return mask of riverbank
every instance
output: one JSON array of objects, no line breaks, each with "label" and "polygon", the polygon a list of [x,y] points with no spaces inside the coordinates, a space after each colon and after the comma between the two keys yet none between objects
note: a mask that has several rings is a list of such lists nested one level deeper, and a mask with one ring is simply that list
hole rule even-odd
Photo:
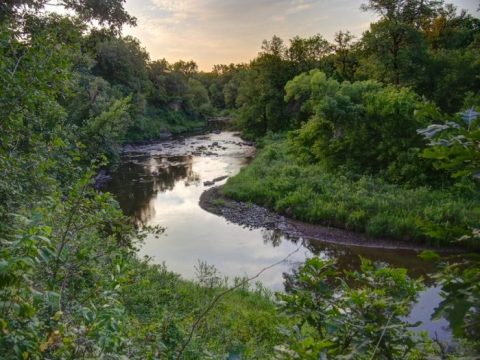
[{"label": "riverbank", "polygon": [[197,118],[188,116],[182,113],[170,112],[165,112],[163,116],[155,117],[155,121],[149,119],[145,124],[141,122],[131,129],[126,139],[125,145],[138,145],[172,139],[178,137],[184,137],[202,134],[215,130],[227,130],[233,127],[230,116],[216,116]]},{"label": "riverbank", "polygon": [[[217,186],[206,191],[201,195],[199,203],[200,207],[206,211],[223,217],[230,222],[252,229],[264,228],[270,230],[280,230],[285,236],[293,238],[304,238],[330,244],[354,246],[368,248],[410,250],[419,251],[431,249],[430,246],[385,238],[376,238],[346,230],[308,223],[286,217],[256,204],[237,201],[228,197],[222,192],[223,186]],[[445,247],[435,250],[438,252],[446,252],[451,253],[455,251],[461,251],[460,249],[451,247]]]},{"label": "riverbank", "polygon": [[171,137],[171,136],[198,130],[203,129],[207,127],[207,123],[206,119],[189,115],[179,111],[167,110],[162,110],[138,119],[130,128],[125,139],[125,143],[132,144],[160,140]]},{"label": "riverbank", "polygon": [[[228,290],[226,280],[212,265],[199,266],[196,281],[185,280],[179,275],[170,271],[164,266],[134,259],[129,259],[129,279],[120,299],[125,308],[124,320],[129,326],[129,341],[134,352],[129,355],[133,358],[160,358],[173,359],[177,357],[179,349],[188,344],[182,359],[200,359],[207,358],[207,354],[214,354],[220,358],[228,358],[239,356],[245,359],[256,359],[273,358],[275,351],[275,346],[282,343],[283,338],[277,327],[293,326],[290,319],[279,311],[273,293],[267,289],[247,283],[223,296],[209,312],[203,313],[216,297]],[[188,342],[188,335],[197,319],[199,322],[193,337]]]},{"label": "riverbank", "polygon": [[[259,152],[253,162],[236,176],[229,179],[222,191],[227,198],[247,203],[254,203],[296,221],[303,221],[311,224],[346,230],[367,236],[363,242],[367,244],[386,239],[413,247],[431,246],[440,247],[459,245],[456,240],[478,226],[480,215],[480,200],[477,192],[466,187],[458,186],[447,190],[424,187],[410,188],[386,183],[378,178],[365,176],[353,178],[341,173],[328,173],[319,165],[311,165],[303,163],[288,151],[288,146],[284,140],[277,140],[269,143]],[[462,246],[478,249],[478,244],[463,242]],[[315,234],[316,230],[308,230],[311,225],[305,225],[305,232]]]}]

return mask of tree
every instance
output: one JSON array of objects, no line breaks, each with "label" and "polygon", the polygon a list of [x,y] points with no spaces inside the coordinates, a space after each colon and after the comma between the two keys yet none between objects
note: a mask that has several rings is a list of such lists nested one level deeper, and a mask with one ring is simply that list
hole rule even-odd
[{"label": "tree", "polygon": [[332,52],[332,45],[320,35],[316,35],[308,38],[301,38],[297,36],[290,40],[290,46],[286,51],[288,59],[293,63],[296,68],[297,73],[308,71],[312,69],[320,67],[324,58]]},{"label": "tree", "polygon": [[462,107],[464,100],[469,93],[477,93],[480,86],[480,79],[477,75],[480,71],[480,63],[478,59],[480,55],[480,51],[472,47],[467,48],[455,49],[444,49],[430,50],[428,54],[428,61],[425,69],[415,82],[414,86],[416,91],[420,94],[435,102],[442,110],[452,114],[458,109]]},{"label": "tree", "polygon": [[147,66],[148,77],[152,85],[149,95],[149,100],[153,105],[157,106],[161,106],[166,104],[169,100],[170,95],[167,91],[167,82],[170,75],[170,66],[168,62],[164,59],[150,62]]},{"label": "tree", "polygon": [[282,43],[275,36],[271,43],[276,43],[274,47],[266,52],[260,53],[258,57],[250,63],[249,69],[246,71],[238,88],[238,95],[236,103],[239,108],[239,121],[245,133],[252,137],[265,135],[269,131],[277,131],[288,128],[289,122],[288,110],[283,100],[284,94],[284,87],[286,83],[294,74],[294,70],[289,62],[283,59]]},{"label": "tree", "polygon": [[419,31],[407,24],[399,22],[390,22],[386,20],[382,20],[371,25],[369,30],[364,33],[362,40],[362,48],[364,56],[361,59],[357,77],[363,79],[374,78],[377,80],[388,83],[392,83],[398,86],[411,84],[414,80],[418,78],[426,61],[426,44]]},{"label": "tree", "polygon": [[479,48],[477,44],[480,33],[480,19],[473,18],[464,11],[458,13],[456,8],[451,5],[446,5],[440,8],[435,16],[426,19],[422,25],[423,33],[429,45],[429,49],[427,53],[427,61],[424,69],[414,84],[416,91],[437,103],[442,110],[453,113],[463,105],[463,101],[468,92],[476,92],[480,87],[480,79],[477,75],[480,71],[480,64],[477,60],[480,55]]},{"label": "tree", "polygon": [[426,182],[426,176],[432,176],[431,165],[418,159],[418,153],[423,146],[423,139],[415,133],[419,125],[427,123],[420,110],[430,105],[412,91],[406,88],[399,89],[392,85],[386,86],[374,81],[339,82],[316,70],[296,76],[286,86],[286,101],[301,101],[301,110],[309,119],[300,129],[290,134],[290,142],[297,156],[308,162],[320,162],[330,170],[345,168],[356,173],[378,174],[393,182]]},{"label": "tree", "polygon": [[274,35],[271,40],[263,40],[261,48],[262,50],[261,54],[268,55],[279,58],[280,59],[284,59],[285,55],[286,55],[287,49],[284,44],[284,41],[280,38],[278,36]]},{"label": "tree", "polygon": [[186,77],[189,78],[198,73],[198,65],[192,60],[187,62],[182,60],[180,60],[172,65],[172,69],[173,71],[178,72],[182,74]]},{"label": "tree", "polygon": [[192,78],[188,80],[189,91],[188,95],[192,105],[194,112],[203,116],[208,115],[212,115],[212,106],[210,100],[208,91],[203,84],[199,81]]},{"label": "tree", "polygon": [[296,358],[307,359],[336,358],[377,359],[414,359],[423,358],[434,352],[429,339],[415,333],[409,329],[413,325],[406,323],[405,318],[416,298],[418,292],[422,287],[421,283],[408,277],[405,269],[392,269],[362,259],[360,271],[347,272],[342,279],[333,261],[326,261],[316,257],[307,260],[287,281],[287,293],[278,295],[282,303],[282,310],[296,320],[295,328],[287,335],[286,343],[281,352],[287,359]]},{"label": "tree", "polygon": [[148,88],[147,63],[149,59],[149,55],[141,46],[138,40],[128,36],[124,38],[112,38],[97,45],[95,61],[97,62],[92,72],[96,75],[101,76],[113,84],[122,86],[127,96],[131,91],[135,93],[143,92]]},{"label": "tree", "polygon": [[333,48],[335,52],[335,60],[336,76],[341,80],[346,80],[353,81],[356,70],[358,64],[358,60],[353,53],[353,48],[354,44],[353,41],[355,37],[348,31],[344,32],[340,31],[335,34]]},{"label": "tree", "polygon": [[451,4],[447,4],[438,9],[435,15],[425,19],[422,25],[422,29],[429,43],[432,50],[443,49],[463,49],[468,47],[475,39],[480,29],[480,19],[474,17],[463,10],[459,12],[457,8]]},{"label": "tree", "polygon": [[[102,26],[107,26],[112,30],[118,33],[121,29],[123,25],[136,25],[136,19],[127,13],[124,7],[125,0],[60,0],[54,5],[62,7],[68,10],[73,10],[79,17],[82,21],[90,23],[95,21]],[[23,16],[24,13],[31,11],[37,12],[50,4],[50,0],[4,0],[0,5],[0,21],[7,19],[16,19]]]},{"label": "tree", "polygon": [[425,61],[426,45],[420,31],[423,20],[434,13],[439,5],[439,1],[407,0],[371,0],[366,4],[362,5],[362,11],[372,11],[380,15],[380,20],[370,25],[370,30],[364,33],[363,40],[363,49],[366,55],[363,64],[364,74],[371,72],[371,63],[379,69],[374,73],[378,80],[392,83],[396,85],[406,85],[418,76]]},{"label": "tree", "polygon": [[381,18],[390,22],[399,23],[404,23],[412,26],[418,29],[422,26],[422,22],[425,17],[431,17],[442,3],[443,2],[439,0],[370,0],[366,4],[362,4],[361,9],[364,11],[372,11],[378,14]]}]

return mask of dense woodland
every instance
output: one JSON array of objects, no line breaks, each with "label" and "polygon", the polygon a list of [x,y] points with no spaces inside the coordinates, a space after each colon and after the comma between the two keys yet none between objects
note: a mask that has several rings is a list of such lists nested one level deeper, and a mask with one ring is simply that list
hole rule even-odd
[{"label": "dense woodland", "polygon": [[[5,0],[0,2],[0,355],[1,359],[231,359],[444,359],[475,358],[480,351],[480,266],[478,257],[480,229],[480,18],[438,0],[368,0],[359,10],[375,13],[378,19],[357,39],[348,31],[338,31],[332,43],[320,35],[286,41],[275,36],[263,42],[259,55],[248,64],[216,65],[211,72],[200,72],[194,61],[153,60],[137,39],[122,36],[122,26],[137,23],[124,9],[124,0],[59,0],[59,5],[69,10],[69,16],[47,11],[48,0]],[[404,319],[424,284],[408,277],[406,271],[364,261],[361,270],[340,276],[334,262],[313,257],[290,276],[287,292],[277,295],[236,278],[237,287],[200,318],[206,307],[229,286],[206,265],[198,282],[185,281],[162,266],[153,266],[135,255],[146,233],[162,233],[162,228],[138,228],[121,211],[113,196],[94,189],[94,176],[100,169],[115,165],[124,144],[158,139],[166,134],[201,129],[209,116],[231,116],[236,128],[259,145],[259,153],[253,163],[228,182],[223,191],[228,197],[257,203],[294,218],[391,239],[440,246],[454,246],[472,251],[446,263],[432,251],[422,255],[438,264],[444,300],[435,313],[448,319],[457,343],[448,347],[413,331]]]}]

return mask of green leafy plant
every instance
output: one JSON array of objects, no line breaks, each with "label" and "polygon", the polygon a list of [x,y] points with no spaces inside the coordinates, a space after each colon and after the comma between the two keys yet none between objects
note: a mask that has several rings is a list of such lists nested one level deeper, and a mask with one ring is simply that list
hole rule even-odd
[{"label": "green leafy plant", "polygon": [[371,263],[363,258],[360,271],[349,272],[342,276],[336,269],[333,261],[311,258],[289,278],[287,285],[287,294],[279,295],[279,299],[283,302],[282,309],[297,320],[297,324],[292,331],[286,330],[287,343],[279,349],[284,358],[293,359],[345,358],[366,359],[419,359],[424,358],[435,351],[428,337],[409,330],[415,325],[406,322],[405,318],[416,298],[418,292],[422,287],[421,283],[407,277],[405,269],[394,269]]},{"label": "green leafy plant", "polygon": [[430,140],[430,147],[424,150],[423,155],[425,158],[434,159],[438,168],[445,169],[451,172],[453,177],[472,177],[480,180],[480,114],[472,108],[462,113],[453,121],[448,121],[442,124],[433,124],[424,129],[418,130],[418,133]]}]

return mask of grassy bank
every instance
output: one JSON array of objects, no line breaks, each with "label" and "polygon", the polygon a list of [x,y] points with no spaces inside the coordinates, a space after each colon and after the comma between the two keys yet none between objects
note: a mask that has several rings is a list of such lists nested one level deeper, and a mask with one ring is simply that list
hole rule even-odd
[{"label": "grassy bank", "polygon": [[254,161],[237,176],[229,180],[224,188],[224,194],[238,200],[257,203],[296,219],[365,233],[373,237],[386,237],[394,239],[427,243],[433,245],[446,245],[468,232],[477,225],[480,218],[480,195],[476,189],[458,186],[449,190],[421,187],[412,189],[390,184],[376,178],[365,176],[355,178],[341,173],[328,173],[319,165],[300,164],[298,160],[288,152],[288,146],[284,140],[277,140],[266,145],[259,153]]},{"label": "grassy bank", "polygon": [[[131,326],[128,336],[131,340],[135,354],[130,354],[135,358],[174,358],[187,339],[192,326],[202,312],[218,294],[226,290],[224,280],[210,268],[199,277],[199,281],[186,281],[178,275],[168,271],[165,267],[149,265],[143,262],[133,262],[129,278],[130,285],[126,286],[123,295],[123,301]],[[234,291],[222,298],[200,323],[184,353],[183,359],[227,358],[240,355],[242,359],[261,359],[270,358],[273,354],[275,345],[281,342],[278,327],[287,324],[286,318],[277,311],[271,293],[260,286],[249,288],[248,286]]]}]

